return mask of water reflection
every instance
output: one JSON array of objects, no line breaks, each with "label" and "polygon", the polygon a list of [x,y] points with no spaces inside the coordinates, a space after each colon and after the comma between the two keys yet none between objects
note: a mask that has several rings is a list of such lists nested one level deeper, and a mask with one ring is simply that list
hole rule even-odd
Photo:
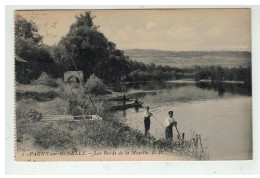
[{"label": "water reflection", "polygon": [[138,113],[139,111],[139,106],[135,106],[135,112]]},{"label": "water reflection", "polygon": [[214,91],[218,93],[217,97],[222,97],[226,94],[225,93],[233,95],[238,95],[251,96],[251,89],[244,86],[243,84],[239,83],[233,83],[213,82],[195,82],[190,81],[192,82],[182,82],[184,83],[178,82],[149,82],[131,83],[127,83],[116,86],[113,87],[115,91],[127,93],[129,95],[140,98],[148,96],[154,96],[163,91],[165,92],[169,92],[174,89],[175,90],[189,88],[191,93],[192,92],[194,88],[198,88],[202,90]]},{"label": "water reflection", "polygon": [[124,108],[123,112],[123,116],[125,119],[126,115],[126,110]]},{"label": "water reflection", "polygon": [[219,96],[223,96],[225,92],[232,93],[230,94],[237,95],[235,94],[242,95],[251,96],[251,89],[247,87],[240,83],[231,83],[215,82],[197,82],[195,85],[200,88],[203,89],[211,90],[212,89],[219,92]]}]

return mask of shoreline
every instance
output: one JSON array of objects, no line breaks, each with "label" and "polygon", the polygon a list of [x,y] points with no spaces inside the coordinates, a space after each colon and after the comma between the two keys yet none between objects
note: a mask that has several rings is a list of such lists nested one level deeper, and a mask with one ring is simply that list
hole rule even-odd
[{"label": "shoreline", "polygon": [[[228,80],[218,81],[214,81],[207,79],[205,79],[197,81],[193,79],[180,79],[176,80],[166,80],[162,82],[171,83],[201,83],[199,82],[212,83],[210,82],[215,83],[222,83],[237,84],[244,84],[244,82],[242,81],[236,81]],[[140,83],[144,83],[159,82],[156,80],[152,81],[141,81],[131,82],[129,81],[125,82],[121,82],[124,84],[129,84]]]}]

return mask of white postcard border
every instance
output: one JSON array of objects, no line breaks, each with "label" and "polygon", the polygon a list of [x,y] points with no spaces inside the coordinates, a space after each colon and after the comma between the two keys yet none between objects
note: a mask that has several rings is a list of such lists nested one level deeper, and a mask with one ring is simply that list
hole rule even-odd
[{"label": "white postcard border", "polygon": [[[5,81],[5,87],[6,91],[5,96],[5,104],[6,110],[5,127],[6,131],[5,140],[5,154],[6,158],[5,162],[6,170],[6,174],[246,174],[259,173],[260,161],[259,149],[260,151],[259,137],[260,123],[259,119],[260,113],[260,72],[259,68],[260,64],[260,52],[259,48],[260,44],[260,23],[259,19],[260,15],[260,6],[6,6],[6,22],[5,26],[6,34],[5,44],[6,52],[5,60],[6,64],[5,68],[6,72]],[[108,162],[54,162],[15,162],[14,157],[14,61],[12,60],[14,55],[14,36],[13,32],[14,22],[13,18],[14,10],[21,9],[101,9],[122,8],[126,9],[133,8],[137,9],[156,8],[248,8],[248,7],[252,8],[252,63],[253,85],[253,161],[197,161],[193,162],[185,161],[175,161],[167,162],[163,161],[157,162],[150,162],[146,161],[142,162],[122,162],[118,161]]]}]

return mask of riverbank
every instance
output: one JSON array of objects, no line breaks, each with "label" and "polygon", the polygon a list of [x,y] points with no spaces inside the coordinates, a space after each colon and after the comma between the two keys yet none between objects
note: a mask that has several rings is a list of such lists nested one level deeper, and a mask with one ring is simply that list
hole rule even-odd
[{"label": "riverbank", "polygon": [[[27,125],[33,127],[31,133],[23,134],[25,140],[18,142],[17,149],[19,153],[37,153],[48,152],[48,154],[60,154],[60,152],[77,154],[77,153],[89,151],[87,155],[94,156],[101,156],[104,151],[115,152],[115,155],[122,156],[119,151],[129,152],[131,155],[145,157],[144,161],[147,159],[156,161],[163,160],[167,157],[167,160],[203,160],[207,159],[206,154],[194,146],[193,147],[193,142],[185,141],[185,143],[179,142],[171,142],[161,139],[156,139],[153,137],[146,137],[138,131],[122,124],[114,123],[116,127],[114,127],[110,122],[102,121],[98,123],[90,123],[82,122],[77,125],[70,123],[61,122],[56,124],[51,124],[41,127],[40,123]],[[96,124],[106,127],[106,131],[100,132],[100,127],[95,127]],[[114,156],[113,160],[118,160]],[[141,159],[131,159],[136,161]],[[119,160],[123,158],[119,158]]]},{"label": "riverbank", "polygon": [[[64,150],[71,151],[89,149],[95,150],[114,149],[120,149],[135,150],[141,149],[162,151],[171,158],[168,160],[176,160],[176,157],[185,157],[182,159],[189,160],[191,159],[200,160],[208,159],[206,154],[196,149],[192,141],[187,140],[185,145],[175,142],[169,142],[163,139],[155,139],[153,136],[147,137],[141,132],[119,122],[113,116],[108,109],[111,103],[100,96],[96,96],[92,98],[99,112],[103,118],[103,121],[75,122],[70,122],[62,121],[50,124],[45,124],[40,121],[40,119],[36,121],[34,117],[49,114],[57,114],[61,115],[66,114],[72,114],[80,111],[80,104],[84,95],[81,88],[74,87],[70,89],[68,85],[62,85],[55,88],[49,86],[25,85],[16,86],[16,93],[22,93],[16,99],[17,149],[20,151],[47,150],[57,151]],[[95,111],[89,100],[86,100],[84,106],[88,113],[92,115]],[[44,101],[40,100],[36,97],[32,97],[31,93],[35,96],[41,95],[46,97]],[[45,94],[51,91],[55,93],[55,97],[49,97]],[[156,160],[156,156],[152,156]]]}]

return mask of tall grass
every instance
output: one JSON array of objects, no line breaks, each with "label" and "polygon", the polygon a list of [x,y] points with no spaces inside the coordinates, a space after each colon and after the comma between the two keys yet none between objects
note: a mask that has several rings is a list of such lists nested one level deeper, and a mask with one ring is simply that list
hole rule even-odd
[{"label": "tall grass", "polygon": [[35,142],[35,143],[43,148],[48,149],[48,148],[63,149],[74,148],[76,143],[74,139],[73,140],[73,135],[66,129],[55,123],[54,124],[42,125],[38,126],[37,129],[33,129],[33,132],[32,132]]},{"label": "tall grass", "polygon": [[163,139],[157,140],[152,136],[148,137],[144,136],[140,131],[133,129],[121,123],[110,120],[104,120],[106,121],[78,122],[57,122],[59,123],[45,125],[36,129],[32,132],[36,144],[42,148],[48,149],[51,148],[61,150],[59,149],[68,150],[77,150],[83,147],[86,148],[90,148],[95,150],[114,149],[121,148],[130,150],[143,149],[153,150],[166,152],[186,156],[197,159],[207,159],[207,154],[203,152],[196,148],[192,141],[186,141],[185,143],[179,142],[179,143],[168,141]]},{"label": "tall grass", "polygon": [[58,97],[53,100],[48,102],[43,102],[39,103],[38,111],[47,115],[49,114],[52,115],[65,115],[69,114],[69,104],[67,100],[66,102],[66,100],[59,97]]}]

